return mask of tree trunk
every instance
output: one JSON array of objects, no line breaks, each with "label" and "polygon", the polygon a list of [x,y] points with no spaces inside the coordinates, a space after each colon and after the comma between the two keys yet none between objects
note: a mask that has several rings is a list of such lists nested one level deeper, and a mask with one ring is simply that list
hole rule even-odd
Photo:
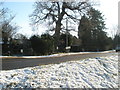
[{"label": "tree trunk", "polygon": [[62,7],[62,12],[57,14],[60,14],[58,15],[58,19],[56,23],[55,32],[54,36],[55,40],[55,50],[56,52],[57,48],[59,45],[60,34],[61,26],[62,25],[61,22],[62,21],[65,14],[65,9],[66,3],[64,1]]},{"label": "tree trunk", "polygon": [[59,45],[60,34],[61,26],[61,22],[56,22],[55,35],[54,39],[55,37],[55,50],[57,50],[57,48]]}]

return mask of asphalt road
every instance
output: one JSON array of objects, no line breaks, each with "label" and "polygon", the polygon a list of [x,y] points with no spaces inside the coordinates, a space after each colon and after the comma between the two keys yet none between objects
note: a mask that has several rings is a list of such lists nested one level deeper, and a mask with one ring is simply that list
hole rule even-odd
[{"label": "asphalt road", "polygon": [[117,54],[117,53],[113,51],[114,52],[111,52],[107,53],[109,52],[105,53],[95,53],[81,54],[69,55],[59,56],[49,57],[35,58],[28,58],[30,59],[26,58],[19,57],[17,58],[2,58],[2,70],[7,70],[18,69],[27,67],[31,67],[41,65],[53,64],[57,64],[63,62],[70,61],[81,60],[87,58],[93,58],[103,56],[109,56]]}]

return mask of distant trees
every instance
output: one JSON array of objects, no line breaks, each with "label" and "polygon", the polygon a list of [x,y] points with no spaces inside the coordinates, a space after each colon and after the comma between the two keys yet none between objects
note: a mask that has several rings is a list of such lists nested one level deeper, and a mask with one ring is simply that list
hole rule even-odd
[{"label": "distant trees", "polygon": [[120,35],[115,35],[114,42],[114,48],[119,45],[120,45]]},{"label": "distant trees", "polygon": [[114,49],[118,46],[120,46],[120,29],[119,25],[117,26],[118,25],[114,26],[112,31],[111,32],[111,36],[112,34],[114,44],[113,45]]},{"label": "distant trees", "polygon": [[55,48],[56,50],[59,44],[60,34],[60,33],[62,29],[64,29],[65,26],[64,26],[63,22],[65,22],[65,19],[68,18],[70,18],[68,19],[72,21],[70,22],[77,22],[79,19],[79,15],[80,15],[86,12],[89,7],[90,9],[91,5],[91,4],[89,0],[81,0],[83,1],[67,2],[60,2],[62,1],[56,2],[57,1],[53,2],[49,1],[45,2],[41,2],[39,1],[35,2],[35,9],[32,15],[30,16],[33,23],[34,24],[38,24],[45,21],[48,22],[49,25],[53,25],[52,26],[51,30],[55,30],[54,36],[55,42]]},{"label": "distant trees", "polygon": [[101,12],[93,8],[89,8],[91,9],[89,10],[87,15],[82,16],[81,21],[80,19],[80,23],[78,28],[78,32],[79,40],[80,38],[82,42],[81,44],[83,45],[81,45],[83,49],[88,50],[86,51],[91,51],[104,50],[108,49],[107,46],[108,45],[110,44],[112,39],[107,37],[105,30],[104,32],[105,28],[105,23],[103,22],[105,22],[103,18],[102,13],[99,13]]}]

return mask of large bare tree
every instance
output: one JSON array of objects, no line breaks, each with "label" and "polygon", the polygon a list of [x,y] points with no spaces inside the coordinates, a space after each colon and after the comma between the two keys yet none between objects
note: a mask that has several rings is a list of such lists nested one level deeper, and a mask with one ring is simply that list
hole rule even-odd
[{"label": "large bare tree", "polygon": [[64,21],[67,17],[70,21],[71,19],[71,22],[75,22],[80,21],[78,20],[82,17],[80,16],[83,15],[87,10],[87,9],[91,7],[91,3],[90,0],[78,0],[70,2],[69,2],[62,0],[65,2],[58,1],[52,2],[48,0],[48,1],[43,2],[39,1],[36,1],[34,7],[35,5],[35,8],[31,16],[30,17],[34,25],[35,24],[39,24],[44,22],[48,22],[48,24],[54,26],[52,29],[53,30],[55,30],[54,36],[55,40],[55,46],[57,47],[59,44],[60,32],[65,23],[64,22]]}]

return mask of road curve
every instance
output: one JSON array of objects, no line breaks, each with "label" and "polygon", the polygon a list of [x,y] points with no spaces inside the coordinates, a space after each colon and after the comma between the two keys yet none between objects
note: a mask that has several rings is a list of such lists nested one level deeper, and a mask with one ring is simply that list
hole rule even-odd
[{"label": "road curve", "polygon": [[41,65],[53,64],[57,64],[62,62],[71,61],[79,60],[87,58],[93,58],[97,57],[106,56],[111,55],[109,56],[116,54],[114,51],[113,52],[99,53],[98,52],[96,53],[79,54],[77,53],[78,54],[69,55],[57,56],[53,57],[55,56],[51,57],[47,57],[37,58],[24,58],[20,57],[16,58],[18,57],[12,58],[2,58],[2,70],[7,70],[18,69],[27,67],[31,67]]}]

